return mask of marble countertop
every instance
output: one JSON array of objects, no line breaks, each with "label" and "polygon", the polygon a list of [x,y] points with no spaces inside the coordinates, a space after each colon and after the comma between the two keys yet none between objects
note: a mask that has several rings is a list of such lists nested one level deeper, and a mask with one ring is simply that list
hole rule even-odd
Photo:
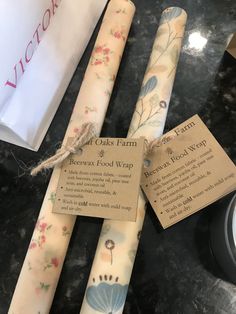
[{"label": "marble countertop", "polygon": [[[187,28],[166,124],[166,132],[195,114],[199,114],[232,160],[236,163],[236,61],[229,55],[223,55],[230,34],[236,31],[236,0],[157,1],[153,0],[138,1],[134,0],[137,10],[102,132],[102,136],[125,137],[128,129],[162,10],[169,6],[177,5],[185,9],[188,14]],[[227,281],[211,254],[209,244],[209,222],[214,213],[215,203],[198,213],[163,231],[150,206],[148,207],[143,230],[126,302],[124,313],[150,313],[193,314],[197,313],[222,314],[236,314],[236,286]],[[40,159],[53,153],[63,138],[91,51],[97,34],[96,30],[70,84],[40,149],[37,153],[0,141],[0,314],[7,313],[11,299],[50,177],[50,172],[33,178],[26,173],[26,167],[34,164]],[[102,222],[102,220],[83,217],[77,220],[50,314],[51,313],[78,313],[81,305]]]}]

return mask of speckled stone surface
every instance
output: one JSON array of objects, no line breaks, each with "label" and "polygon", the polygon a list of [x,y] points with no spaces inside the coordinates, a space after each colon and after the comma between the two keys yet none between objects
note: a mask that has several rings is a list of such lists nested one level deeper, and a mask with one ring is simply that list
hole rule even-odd
[{"label": "speckled stone surface", "polygon": [[[236,61],[229,55],[224,55],[227,40],[230,34],[236,30],[236,0],[214,0],[176,1],[134,0],[137,10],[103,129],[102,136],[121,137],[126,135],[138,94],[161,12],[166,7],[176,5],[180,6],[188,12],[188,20],[185,39],[177,74],[166,125],[167,131],[197,113],[207,125],[233,161],[236,162]],[[210,252],[208,228],[210,220],[214,216],[215,203],[163,232],[151,208],[148,208],[126,303],[124,313],[145,314],[153,313],[176,314],[232,314],[236,313],[236,286],[228,282],[216,264]],[[79,65],[41,147],[37,153],[0,141],[0,314],[7,312],[14,289],[50,177],[50,173],[31,178],[27,173],[26,168],[34,164],[40,159],[52,154],[59,145],[63,138],[82,79],[95,39],[95,33]],[[102,220],[82,217],[77,220],[51,311],[52,314],[67,313],[78,313],[81,305],[102,222]],[[202,50],[194,48],[188,37],[197,31],[208,41]]]}]

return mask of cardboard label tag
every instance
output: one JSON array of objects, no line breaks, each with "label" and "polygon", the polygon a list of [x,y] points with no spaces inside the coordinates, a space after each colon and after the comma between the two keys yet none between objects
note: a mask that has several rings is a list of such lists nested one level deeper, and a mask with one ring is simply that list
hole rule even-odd
[{"label": "cardboard label tag", "polygon": [[53,212],[68,214],[107,218],[117,220],[121,220],[136,221],[137,205],[143,161],[144,139],[102,138],[94,138],[89,143],[79,150],[78,154],[74,154],[68,157],[63,164],[59,180]]},{"label": "cardboard label tag", "polygon": [[153,153],[145,160],[141,183],[142,188],[147,196],[161,223],[164,229],[168,227],[212,203],[218,199],[231,192],[236,188],[236,167],[199,117],[195,115],[162,137],[160,143]]},{"label": "cardboard label tag", "polygon": [[230,41],[228,45],[226,50],[235,58],[236,58],[236,34],[235,32],[232,36]]}]

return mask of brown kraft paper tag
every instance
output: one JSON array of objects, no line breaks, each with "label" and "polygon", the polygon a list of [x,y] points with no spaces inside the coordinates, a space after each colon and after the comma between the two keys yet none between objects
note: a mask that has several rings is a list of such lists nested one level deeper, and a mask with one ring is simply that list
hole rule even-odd
[{"label": "brown kraft paper tag", "polygon": [[143,164],[144,139],[104,138],[94,138],[76,153],[70,156],[63,163],[59,180],[53,212],[59,213],[97,217],[119,220],[136,221],[137,205],[141,175]]},{"label": "brown kraft paper tag", "polygon": [[227,155],[197,114],[171,131],[167,133],[160,139],[160,143],[147,158],[144,163],[141,185],[146,195],[163,227],[166,228],[172,225],[212,203],[218,199],[231,192],[236,188],[236,168],[234,164]]},{"label": "brown kraft paper tag", "polygon": [[226,50],[235,58],[236,58],[236,33],[234,33],[228,45]]}]

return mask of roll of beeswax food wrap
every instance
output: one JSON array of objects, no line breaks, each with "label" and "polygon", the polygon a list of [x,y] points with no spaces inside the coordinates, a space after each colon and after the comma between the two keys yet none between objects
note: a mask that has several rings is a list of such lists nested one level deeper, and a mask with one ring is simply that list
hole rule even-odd
[{"label": "roll of beeswax food wrap", "polygon": [[[56,214],[52,213],[52,208],[54,203],[57,186],[60,174],[60,166],[56,166],[53,171],[51,178],[33,234],[14,293],[9,310],[9,314],[44,314],[49,313],[52,302],[72,232],[76,216]],[[135,10],[135,8],[131,1],[121,0],[111,0],[107,8],[85,75],[74,109],[63,143],[65,145],[69,137],[75,137],[84,123],[89,122],[93,123],[98,134],[100,133],[118,69],[131,24]]]},{"label": "roll of beeswax food wrap", "polygon": [[[140,189],[137,218],[136,222],[124,222],[108,220],[104,221],[89,279],[80,314],[111,313],[117,314],[122,313],[138,245],[145,215],[145,197]],[[152,51],[139,96],[129,131],[128,136],[136,138],[143,136],[149,141],[161,136],[164,128],[167,113],[181,47],[187,15],[183,9],[176,7],[172,7],[165,10],[162,14],[160,24],[156,36]]]}]

